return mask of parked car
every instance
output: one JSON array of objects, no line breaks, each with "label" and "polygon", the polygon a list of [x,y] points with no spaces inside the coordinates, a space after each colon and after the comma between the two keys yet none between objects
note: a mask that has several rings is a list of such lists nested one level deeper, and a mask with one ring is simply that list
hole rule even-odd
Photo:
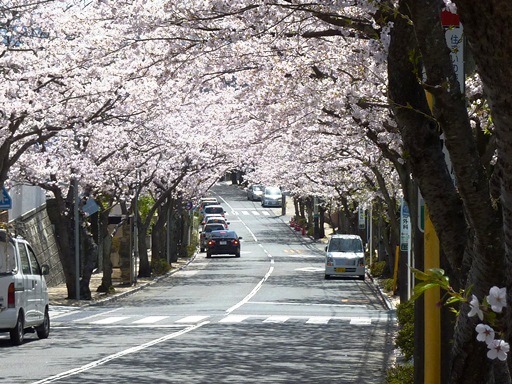
[{"label": "parked car", "polygon": [[215,230],[223,230],[225,229],[223,224],[219,223],[213,223],[209,224],[205,224],[200,232],[200,252],[204,252],[206,248],[210,233]]},{"label": "parked car", "polygon": [[327,279],[333,276],[358,276],[361,280],[365,280],[365,261],[363,243],[361,237],[357,235],[345,234],[337,234],[330,237],[328,244],[325,248],[326,253],[325,264],[325,278]]},{"label": "parked car", "polygon": [[199,212],[202,214],[204,214],[204,208],[209,205],[217,205],[219,204],[217,198],[213,197],[205,197],[207,198],[202,198],[199,204]]},{"label": "parked car", "polygon": [[272,206],[281,207],[282,205],[282,192],[280,188],[278,187],[265,187],[263,195],[261,199],[261,204],[263,207],[267,207]]},{"label": "parked car", "polygon": [[224,217],[220,216],[208,216],[207,218],[203,220],[203,225],[208,224],[215,223],[219,223],[224,225],[224,229],[228,229],[229,223]]},{"label": "parked car", "polygon": [[264,191],[265,187],[262,185],[252,185],[247,188],[247,199],[253,201],[261,201]]},{"label": "parked car", "polygon": [[12,237],[5,231],[1,229],[0,234],[0,332],[10,332],[11,345],[19,345],[23,343],[25,333],[35,331],[40,339],[48,338],[50,331],[49,304],[48,290],[44,276],[50,272],[47,264],[40,265],[29,243],[20,237]]},{"label": "parked car", "polygon": [[223,207],[220,205],[216,204],[214,205],[209,205],[205,207],[204,206],[203,213],[204,215],[213,214],[219,214],[223,216],[225,215],[225,211]]},{"label": "parked car", "polygon": [[225,219],[223,215],[221,214],[207,214],[202,217],[200,225],[203,226],[205,225],[208,220],[208,219],[213,218],[218,218]]},{"label": "parked car", "polygon": [[237,235],[235,231],[231,230],[216,230],[211,232],[207,244],[206,257],[210,259],[212,255],[235,255],[235,257],[240,257],[240,241],[242,238]]}]

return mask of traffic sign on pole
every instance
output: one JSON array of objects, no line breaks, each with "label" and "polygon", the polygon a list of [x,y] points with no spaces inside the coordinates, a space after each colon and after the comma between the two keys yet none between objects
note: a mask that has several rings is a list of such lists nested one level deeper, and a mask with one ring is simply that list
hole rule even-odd
[{"label": "traffic sign on pole", "polygon": [[1,193],[0,196],[0,209],[2,210],[11,209],[12,207],[12,200],[8,192],[5,187],[2,187]]}]

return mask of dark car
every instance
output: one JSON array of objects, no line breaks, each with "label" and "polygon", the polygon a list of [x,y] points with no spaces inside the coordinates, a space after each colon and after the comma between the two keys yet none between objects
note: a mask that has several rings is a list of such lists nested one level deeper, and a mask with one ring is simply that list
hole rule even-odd
[{"label": "dark car", "polygon": [[247,188],[247,199],[253,201],[260,201],[263,195],[263,194],[265,187],[262,185],[252,185]]},{"label": "dark car", "polygon": [[210,233],[209,238],[207,244],[206,257],[209,258],[213,255],[225,255],[223,254],[231,255],[235,255],[235,257],[240,257],[240,241],[242,238],[237,235],[235,231],[231,230],[215,230]]},{"label": "dark car", "polygon": [[206,249],[208,240],[210,235],[212,231],[221,230],[225,229],[225,228],[224,224],[220,223],[209,223],[211,224],[206,224],[204,225],[202,230],[200,233],[200,252],[202,252]]}]

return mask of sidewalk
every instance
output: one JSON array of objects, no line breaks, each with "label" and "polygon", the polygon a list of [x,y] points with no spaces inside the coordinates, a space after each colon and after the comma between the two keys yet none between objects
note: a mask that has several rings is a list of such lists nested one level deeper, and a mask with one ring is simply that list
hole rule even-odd
[{"label": "sidewalk", "polygon": [[133,285],[128,285],[122,282],[119,269],[115,268],[112,277],[112,283],[115,293],[110,293],[97,292],[97,288],[101,285],[103,274],[101,273],[93,274],[90,281],[90,287],[92,298],[91,300],[82,300],[68,299],[66,284],[64,283],[57,286],[48,288],[49,300],[50,306],[68,306],[83,307],[92,305],[107,301],[114,300],[144,288],[180,270],[194,259],[195,255],[190,258],[179,258],[177,262],[172,263],[172,267],[171,271],[164,275],[160,276],[145,278],[137,278],[137,282]]}]

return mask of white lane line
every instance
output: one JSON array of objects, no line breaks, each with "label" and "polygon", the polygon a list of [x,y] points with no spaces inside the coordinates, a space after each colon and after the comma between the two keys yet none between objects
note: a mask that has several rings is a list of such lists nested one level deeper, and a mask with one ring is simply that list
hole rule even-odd
[{"label": "white lane line", "polygon": [[130,317],[124,316],[120,316],[116,317],[107,317],[107,318],[91,322],[91,324],[111,324],[125,320],[129,318]]},{"label": "white lane line", "polygon": [[197,323],[203,320],[208,318],[210,316],[203,316],[198,315],[194,316],[188,316],[184,318],[177,320],[176,323]]},{"label": "white lane line", "polygon": [[169,317],[170,316],[149,316],[144,318],[133,322],[133,324],[152,324],[165,319]]},{"label": "white lane line", "polygon": [[307,303],[303,302],[299,303],[293,302],[265,302],[251,301],[250,304],[253,305],[253,304],[258,305],[279,305],[298,306],[305,307],[303,306],[312,307],[318,306],[321,307],[352,307],[367,308],[367,305],[363,304],[335,304],[313,303]]},{"label": "white lane line", "polygon": [[[270,267],[266,274],[249,294],[243,299],[241,301],[230,308],[226,310],[226,313],[231,313],[245,304],[260,290],[264,282],[269,278],[272,273],[274,269],[274,261],[272,258],[270,261]],[[270,255],[267,256],[271,257]]]},{"label": "white lane line", "polygon": [[247,319],[247,318],[252,317],[249,315],[229,315],[219,321],[219,323],[240,323]]},{"label": "white lane line", "polygon": [[108,356],[77,368],[64,372],[33,383],[34,384],[44,384],[54,382],[69,377],[73,376],[97,367],[124,356],[135,353],[166,341],[175,338],[192,331],[209,323],[207,321],[186,328],[180,331],[166,335],[160,338],[151,341],[122,351]]},{"label": "white lane line", "polygon": [[290,317],[288,316],[273,315],[268,318],[264,320],[263,319],[263,323],[283,323],[287,321]]}]

